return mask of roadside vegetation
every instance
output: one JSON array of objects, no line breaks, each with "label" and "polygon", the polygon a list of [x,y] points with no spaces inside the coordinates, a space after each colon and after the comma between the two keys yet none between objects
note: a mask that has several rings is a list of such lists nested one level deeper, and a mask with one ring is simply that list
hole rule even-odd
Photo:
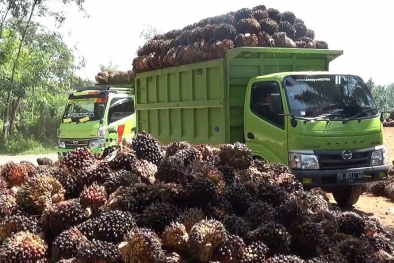
[{"label": "roadside vegetation", "polygon": [[67,46],[60,33],[40,23],[40,21],[52,19],[58,29],[64,24],[66,18],[61,10],[66,5],[73,5],[81,11],[81,15],[85,14],[83,7],[83,0],[58,0],[57,10],[52,9],[53,1],[41,0],[16,1],[12,0],[0,0],[0,137],[0,155],[8,154],[33,153],[44,153],[54,150],[56,143],[56,132],[62,109],[66,100],[66,95],[74,86],[87,85],[90,81],[82,79],[73,73],[84,66],[84,59],[75,56],[76,48]]}]

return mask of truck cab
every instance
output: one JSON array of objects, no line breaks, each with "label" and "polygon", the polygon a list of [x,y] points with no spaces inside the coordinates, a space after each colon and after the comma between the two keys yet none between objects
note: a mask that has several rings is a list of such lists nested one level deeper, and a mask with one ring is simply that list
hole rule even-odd
[{"label": "truck cab", "polygon": [[367,182],[387,179],[387,166],[385,162],[385,148],[383,144],[383,134],[382,117],[367,86],[359,76],[345,74],[335,74],[327,72],[283,72],[252,78],[248,83],[244,107],[244,131],[245,141],[257,157],[272,162],[278,162],[288,165],[305,187],[322,187],[331,190],[338,204],[343,205],[354,205],[361,193],[361,185]]},{"label": "truck cab", "polygon": [[69,94],[68,100],[58,132],[58,156],[60,159],[68,152],[79,147],[89,147],[95,153],[100,153],[104,148],[108,146],[121,144],[123,140],[133,138],[136,127],[134,96],[132,87],[122,87],[103,85],[96,85],[94,86],[80,88]]}]

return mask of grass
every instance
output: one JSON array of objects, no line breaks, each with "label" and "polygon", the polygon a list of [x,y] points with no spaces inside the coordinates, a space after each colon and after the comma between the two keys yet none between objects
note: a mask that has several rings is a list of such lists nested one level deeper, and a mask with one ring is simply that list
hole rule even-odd
[{"label": "grass", "polygon": [[14,136],[7,138],[6,142],[0,142],[0,155],[18,155],[39,154],[47,154],[56,152],[56,145],[46,145],[31,138],[22,138],[18,136]]},{"label": "grass", "polygon": [[[24,151],[11,153],[8,154],[23,155],[31,155],[48,154],[52,154],[57,152],[57,151],[56,147],[52,148],[47,148],[41,145],[42,146],[40,146],[36,148],[28,149]],[[4,156],[3,152],[2,153]],[[6,153],[5,155],[7,155]]]}]

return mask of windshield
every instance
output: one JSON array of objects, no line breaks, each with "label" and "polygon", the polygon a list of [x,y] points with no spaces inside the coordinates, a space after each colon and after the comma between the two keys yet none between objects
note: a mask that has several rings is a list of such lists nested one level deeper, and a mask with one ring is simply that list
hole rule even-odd
[{"label": "windshield", "polygon": [[378,114],[374,100],[368,88],[364,82],[360,77],[351,75],[291,75],[284,78],[284,87],[286,91],[290,112],[296,117],[334,117],[339,119],[348,118],[360,113],[359,118],[374,116]]},{"label": "windshield", "polygon": [[101,105],[100,104],[105,106],[105,100],[102,98],[84,98],[82,99],[71,99],[68,101],[68,105],[66,107],[63,118],[77,118],[88,117],[92,119],[93,118],[99,118],[103,116],[98,116],[98,105]]}]

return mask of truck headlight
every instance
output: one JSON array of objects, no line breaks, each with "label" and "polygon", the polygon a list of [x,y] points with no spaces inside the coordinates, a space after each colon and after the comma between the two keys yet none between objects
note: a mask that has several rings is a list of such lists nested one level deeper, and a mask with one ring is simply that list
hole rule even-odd
[{"label": "truck headlight", "polygon": [[385,163],[386,155],[385,147],[383,146],[377,146],[379,147],[375,147],[375,149],[372,153],[371,156],[371,160],[370,165],[373,166],[383,165]]},{"label": "truck headlight", "polygon": [[104,139],[97,139],[95,140],[91,140],[89,145],[91,149],[92,148],[100,148],[105,147],[106,140]]},{"label": "truck headlight", "polygon": [[291,168],[298,169],[319,169],[319,164],[317,156],[312,154],[291,153],[290,153],[289,154],[289,165]]},{"label": "truck headlight", "polygon": [[58,141],[58,147],[61,148],[66,148],[65,141],[59,140]]},{"label": "truck headlight", "polygon": [[106,133],[106,127],[102,126],[104,127],[100,127],[98,130],[98,134],[97,132],[98,137],[105,137]]}]

